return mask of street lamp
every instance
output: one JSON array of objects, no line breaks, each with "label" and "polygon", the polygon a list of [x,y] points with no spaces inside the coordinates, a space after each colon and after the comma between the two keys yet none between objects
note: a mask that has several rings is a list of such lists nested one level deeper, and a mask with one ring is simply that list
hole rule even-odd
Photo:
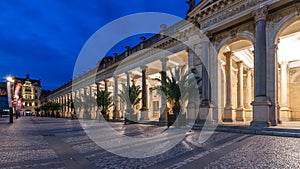
[{"label": "street lamp", "polygon": [[7,89],[8,101],[9,105],[10,115],[9,123],[13,123],[13,110],[12,101],[11,82],[13,85],[14,81],[14,80],[12,76],[9,76],[6,78],[7,82]]}]

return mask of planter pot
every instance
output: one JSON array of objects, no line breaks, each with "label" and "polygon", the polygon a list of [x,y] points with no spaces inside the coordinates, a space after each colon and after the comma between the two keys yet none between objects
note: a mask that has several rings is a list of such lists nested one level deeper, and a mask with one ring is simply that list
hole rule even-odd
[{"label": "planter pot", "polygon": [[108,121],[109,119],[109,114],[102,114],[102,115],[104,119],[104,120]]},{"label": "planter pot", "polygon": [[137,114],[133,112],[135,111],[132,110],[126,110],[125,116],[125,120],[124,123],[127,124],[132,124],[137,123]]},{"label": "planter pot", "polygon": [[168,114],[168,118],[167,125],[169,127],[173,125],[174,124],[176,120],[176,116],[174,115],[172,115]]}]

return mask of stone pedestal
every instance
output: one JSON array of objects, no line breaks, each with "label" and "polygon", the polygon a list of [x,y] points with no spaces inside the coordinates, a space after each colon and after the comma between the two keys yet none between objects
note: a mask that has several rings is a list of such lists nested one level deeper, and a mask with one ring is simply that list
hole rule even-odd
[{"label": "stone pedestal", "polygon": [[199,109],[198,118],[200,121],[201,122],[205,123],[204,122],[212,123],[214,122],[213,117],[213,107],[211,106],[209,107],[202,107]]},{"label": "stone pedestal", "polygon": [[253,111],[256,113],[253,113],[253,121],[251,122],[251,126],[256,127],[269,127],[270,125],[269,114],[269,110],[271,105],[270,101],[267,100],[267,98],[262,96],[263,97],[256,97],[254,102],[252,103],[253,107]]},{"label": "stone pedestal", "polygon": [[242,108],[237,108],[236,111],[236,121],[245,121],[245,111],[244,110],[246,109]]},{"label": "stone pedestal", "polygon": [[286,122],[291,120],[291,113],[289,109],[287,108],[289,107],[281,107],[280,109],[280,113],[279,120],[282,122]]},{"label": "stone pedestal", "polygon": [[149,110],[147,109],[142,109],[140,110],[141,112],[141,116],[140,120],[142,121],[145,120],[149,120]]},{"label": "stone pedestal", "polygon": [[251,121],[252,119],[253,113],[251,108],[247,109],[245,109],[244,112],[245,117],[245,121]]},{"label": "stone pedestal", "polygon": [[160,108],[160,116],[159,121],[162,122],[167,122],[168,114],[169,109],[166,107],[164,106]]},{"label": "stone pedestal", "polygon": [[224,108],[224,112],[223,121],[226,122],[234,122],[236,118],[236,112],[234,108],[232,107],[226,107]]},{"label": "stone pedestal", "polygon": [[197,114],[194,102],[193,103],[192,99],[190,99],[187,107],[187,118],[188,118],[187,120],[190,125],[194,124],[197,117]]}]

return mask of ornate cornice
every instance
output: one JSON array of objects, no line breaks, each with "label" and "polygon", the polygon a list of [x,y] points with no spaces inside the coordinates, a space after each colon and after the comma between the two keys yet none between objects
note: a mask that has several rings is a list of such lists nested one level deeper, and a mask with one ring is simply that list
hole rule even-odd
[{"label": "ornate cornice", "polygon": [[289,15],[295,13],[298,15],[300,15],[300,3],[296,4],[292,6],[290,6],[286,8],[281,9],[272,13],[268,14],[267,19],[271,25],[273,27],[279,23],[284,17]]},{"label": "ornate cornice", "polygon": [[260,8],[263,6],[269,6],[279,1],[277,0],[246,0],[248,1],[242,0],[217,0],[206,7],[204,8],[194,8],[198,10],[199,11],[194,11],[190,14],[189,15],[189,19],[192,21],[197,21],[201,30],[207,30],[209,31],[215,28],[225,24],[234,20],[245,16],[250,17],[253,10]]},{"label": "ornate cornice", "polygon": [[218,33],[214,34],[213,39],[213,40],[217,46],[223,40],[228,37],[234,38],[238,36],[239,33],[248,32],[254,34],[255,30],[255,25],[253,21],[249,21],[247,22],[242,24]]},{"label": "ornate cornice", "polygon": [[240,0],[233,0],[229,1],[216,1],[214,5],[203,10],[198,12],[201,13],[197,16],[197,20],[200,25],[200,28],[203,29],[209,27],[210,25],[218,23],[223,21],[226,19],[239,14],[244,11],[253,7],[263,2],[268,1],[266,0],[246,0],[248,1]]}]

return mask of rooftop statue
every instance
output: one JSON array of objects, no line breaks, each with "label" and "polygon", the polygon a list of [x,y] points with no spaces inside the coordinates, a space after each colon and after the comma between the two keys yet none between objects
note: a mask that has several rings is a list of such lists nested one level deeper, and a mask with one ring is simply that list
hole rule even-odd
[{"label": "rooftop statue", "polygon": [[189,0],[185,2],[189,5],[189,9],[188,12],[194,9],[195,7],[195,0]]}]

